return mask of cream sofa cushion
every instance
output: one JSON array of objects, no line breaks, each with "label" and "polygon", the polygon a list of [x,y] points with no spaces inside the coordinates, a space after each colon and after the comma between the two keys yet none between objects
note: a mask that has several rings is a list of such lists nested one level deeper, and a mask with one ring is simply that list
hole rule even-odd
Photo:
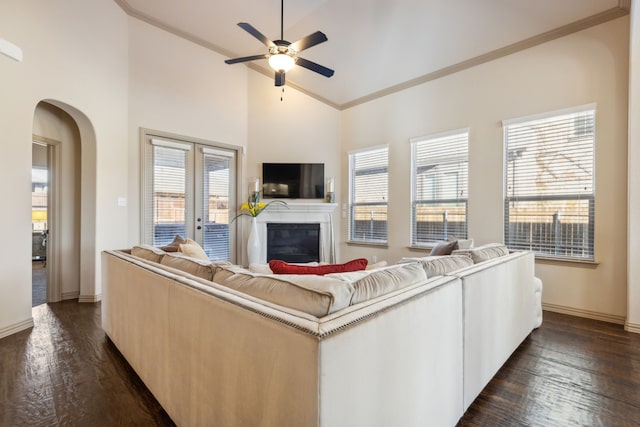
[{"label": "cream sofa cushion", "polygon": [[476,248],[468,249],[459,249],[452,252],[453,255],[464,255],[468,256],[472,259],[474,263],[477,263],[489,260],[495,258],[507,255],[509,254],[509,250],[504,244],[498,243],[491,243]]},{"label": "cream sofa cushion", "polygon": [[413,258],[402,258],[399,263],[418,262],[421,264],[429,278],[436,276],[446,275],[447,274],[460,269],[474,264],[473,260],[469,256],[463,255],[451,255],[447,256],[433,256]]},{"label": "cream sofa cushion", "polygon": [[400,264],[369,271],[365,276],[353,282],[354,291],[351,301],[352,305],[392,292],[399,289],[426,281],[427,276],[422,266],[418,263],[408,263],[404,264]]},{"label": "cream sofa cushion", "polygon": [[131,255],[153,262],[160,263],[166,252],[159,248],[145,244],[137,245],[132,247],[131,251]]},{"label": "cream sofa cushion", "polygon": [[351,283],[333,278],[315,275],[297,275],[293,274],[281,275],[269,275],[253,273],[248,270],[238,266],[223,266],[215,271],[213,281],[219,284],[270,302],[311,314],[317,317],[321,317],[344,308],[348,306],[353,292],[353,287]]},{"label": "cream sofa cushion", "polygon": [[214,271],[220,263],[213,263],[210,261],[206,261],[196,258],[190,257],[178,252],[174,253],[167,253],[162,259],[160,263],[165,266],[180,270],[197,277],[210,281],[212,282]]}]

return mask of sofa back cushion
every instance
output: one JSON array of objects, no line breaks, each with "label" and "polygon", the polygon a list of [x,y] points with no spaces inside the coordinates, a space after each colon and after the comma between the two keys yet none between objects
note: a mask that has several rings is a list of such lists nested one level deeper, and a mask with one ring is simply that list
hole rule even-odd
[{"label": "sofa back cushion", "polygon": [[160,263],[166,252],[159,248],[145,244],[140,245],[136,245],[131,248],[131,255],[153,262]]},{"label": "sofa back cushion", "polygon": [[453,254],[458,255],[465,255],[471,258],[475,264],[477,263],[489,260],[495,258],[507,255],[509,254],[509,250],[504,244],[498,243],[491,243],[476,248],[468,249],[460,249],[453,251]]},{"label": "sofa back cushion", "polygon": [[[174,253],[167,253],[162,259],[160,263],[165,266],[180,270],[197,277],[210,281],[212,281],[214,272],[217,267],[221,265],[220,263],[213,263],[210,261],[205,261],[200,259],[187,256],[179,252]],[[229,265],[226,261],[223,265]]]},{"label": "sofa back cushion", "polygon": [[295,309],[318,317],[322,317],[346,307],[349,305],[353,291],[352,284],[338,279],[314,275],[268,275],[256,273],[252,273],[248,270],[238,266],[223,266],[215,271],[213,281],[219,284],[258,298],[283,306]]},{"label": "sofa back cushion", "polygon": [[406,287],[425,282],[427,278],[425,271],[419,263],[405,263],[391,266],[375,270],[371,270],[361,278],[353,282],[353,295],[351,299],[351,305],[356,304]]},{"label": "sofa back cushion", "polygon": [[429,278],[436,276],[441,276],[471,265],[474,263],[470,256],[462,255],[452,255],[448,256],[433,256],[413,258],[402,258],[399,263],[416,262],[421,264]]}]

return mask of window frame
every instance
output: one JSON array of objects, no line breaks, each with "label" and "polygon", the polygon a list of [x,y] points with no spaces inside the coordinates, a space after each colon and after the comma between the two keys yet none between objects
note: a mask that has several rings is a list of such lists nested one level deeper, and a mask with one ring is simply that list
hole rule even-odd
[{"label": "window frame", "polygon": [[[451,238],[468,239],[468,222],[469,214],[468,209],[469,187],[468,183],[469,171],[469,140],[470,128],[462,128],[454,130],[421,136],[410,139],[411,147],[411,193],[410,222],[411,226],[410,237],[410,247],[425,249],[434,247],[438,242],[445,241]],[[464,154],[457,150],[447,151],[445,156],[435,156],[425,158],[432,161],[430,169],[436,170],[440,166],[444,167],[454,163],[451,159],[465,164],[464,171],[466,182],[460,182],[460,170],[452,171],[443,171],[438,174],[432,174],[433,198],[417,199],[419,167],[418,162],[418,150],[425,146],[437,143],[443,140],[452,142],[458,139],[464,139],[465,147]],[[418,205],[460,204],[464,203],[464,223],[462,232],[449,233],[446,210],[442,213],[443,217],[442,225],[443,233],[438,236],[431,236],[420,237],[417,216]],[[446,190],[445,176],[456,173],[456,197],[443,198],[438,196],[438,189]],[[438,157],[446,161],[437,162]],[[460,195],[461,190],[464,194]]]},{"label": "window frame", "polygon": [[[153,221],[153,186],[155,162],[154,148],[161,147],[171,148],[191,153],[187,157],[187,175],[185,179],[186,191],[185,196],[186,228],[184,237],[192,238],[207,250],[204,240],[211,231],[207,228],[209,224],[206,217],[206,210],[210,208],[203,185],[206,180],[204,173],[208,171],[201,162],[207,155],[217,155],[231,159],[233,166],[233,171],[228,175],[231,180],[228,197],[228,214],[230,219],[235,213],[234,205],[241,199],[242,167],[244,152],[242,147],[145,128],[140,128],[140,165],[141,175],[139,195],[140,199],[140,226],[139,231],[141,243],[152,244],[154,240]],[[228,223],[228,236],[229,246],[228,251],[229,261],[234,262],[242,257],[241,233],[242,229],[235,220]],[[200,218],[202,222],[197,222],[196,215]]]},{"label": "window frame", "polygon": [[[584,105],[527,116],[503,121],[503,157],[504,161],[503,188],[504,193],[503,220],[504,240],[509,250],[531,250],[536,254],[536,258],[563,261],[595,263],[596,255],[595,227],[596,175],[597,110],[595,102]],[[589,171],[589,181],[586,187],[590,187],[590,192],[581,192],[569,193],[564,191],[567,187],[562,187],[554,194],[516,195],[518,173],[512,170],[510,175],[509,162],[515,162],[522,154],[509,155],[516,148],[510,149],[508,132],[513,125],[524,125],[542,120],[557,119],[556,123],[560,122],[561,117],[574,115],[573,120],[572,135],[566,137],[565,143],[586,135],[590,146]],[[559,203],[569,201],[587,204],[586,214],[581,215],[587,220],[582,227],[582,244],[574,243],[573,234],[569,240],[573,244],[567,244],[562,238],[568,234],[566,227],[572,231],[577,228],[576,223],[562,223],[562,213],[553,216],[550,229],[554,236],[553,249],[545,250],[551,240],[530,240],[527,244],[518,241],[516,232],[512,231],[516,221],[510,221],[510,213],[516,203],[534,203],[538,202]],[[579,119],[584,120],[584,116],[580,117],[581,113],[591,114],[592,128],[590,133],[580,129]],[[534,225],[543,229],[543,222],[529,224],[529,235],[537,234],[533,231]],[[561,142],[543,147],[546,151],[561,146]],[[562,136],[559,131],[553,135]],[[536,155],[536,162],[542,156]],[[572,154],[579,149],[573,149]],[[571,225],[563,228],[564,224]],[[583,254],[579,255],[580,250]]]},{"label": "window frame", "polygon": [[[374,245],[379,245],[386,246],[388,243],[388,211],[389,173],[389,145],[380,145],[382,146],[368,147],[363,149],[350,151],[348,153],[349,181],[349,199],[347,208],[348,214],[348,238],[347,243],[351,244]],[[375,153],[376,151],[385,152],[386,160],[386,165],[383,173],[386,173],[386,188],[384,191],[384,202],[355,202],[354,199],[356,191],[356,177],[358,174],[355,168],[355,163],[357,156]],[[361,238],[359,239],[354,235],[356,228],[354,225],[355,209],[360,206],[384,206],[385,217],[384,224],[384,239]],[[371,220],[373,225],[373,215]]]}]

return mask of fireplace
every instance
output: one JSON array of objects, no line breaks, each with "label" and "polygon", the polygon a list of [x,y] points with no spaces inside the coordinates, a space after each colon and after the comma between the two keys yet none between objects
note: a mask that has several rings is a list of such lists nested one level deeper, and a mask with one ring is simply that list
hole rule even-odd
[{"label": "fireplace", "polygon": [[[259,239],[262,244],[260,250],[259,263],[265,263],[272,259],[281,259],[288,262],[335,262],[335,252],[333,236],[333,223],[332,214],[338,204],[319,202],[308,202],[300,203],[293,201],[288,201],[288,206],[273,205],[256,217]],[[304,231],[314,236],[314,243],[308,245],[313,246],[314,254],[289,254],[284,251],[290,251],[293,244],[288,244],[276,249],[281,252],[277,255],[268,254],[268,227],[274,230],[280,225],[291,226],[313,226],[315,231]],[[292,230],[296,234],[301,230]]]},{"label": "fireplace", "polygon": [[282,260],[288,262],[300,263],[309,262],[316,262],[320,261],[320,223],[267,223],[267,262],[271,260]]}]

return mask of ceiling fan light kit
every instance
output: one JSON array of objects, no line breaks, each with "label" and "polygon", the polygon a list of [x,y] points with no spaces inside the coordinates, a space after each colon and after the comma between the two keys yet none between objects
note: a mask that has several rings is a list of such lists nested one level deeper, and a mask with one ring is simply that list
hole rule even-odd
[{"label": "ceiling fan light kit", "polygon": [[274,71],[278,71],[282,73],[285,73],[291,69],[295,65],[298,58],[294,55],[287,53],[272,53],[269,57],[269,64]]},{"label": "ceiling fan light kit", "polygon": [[284,86],[285,82],[285,73],[291,69],[295,64],[320,74],[326,77],[330,77],[334,74],[334,70],[297,56],[299,52],[328,40],[325,34],[319,31],[309,35],[293,43],[284,40],[283,33],[283,4],[284,0],[281,0],[281,29],[280,40],[272,41],[265,36],[251,25],[244,22],[238,23],[238,25],[265,45],[269,49],[267,54],[249,56],[225,60],[225,63],[232,64],[251,61],[261,59],[267,59],[270,66],[275,72],[275,86]]}]

